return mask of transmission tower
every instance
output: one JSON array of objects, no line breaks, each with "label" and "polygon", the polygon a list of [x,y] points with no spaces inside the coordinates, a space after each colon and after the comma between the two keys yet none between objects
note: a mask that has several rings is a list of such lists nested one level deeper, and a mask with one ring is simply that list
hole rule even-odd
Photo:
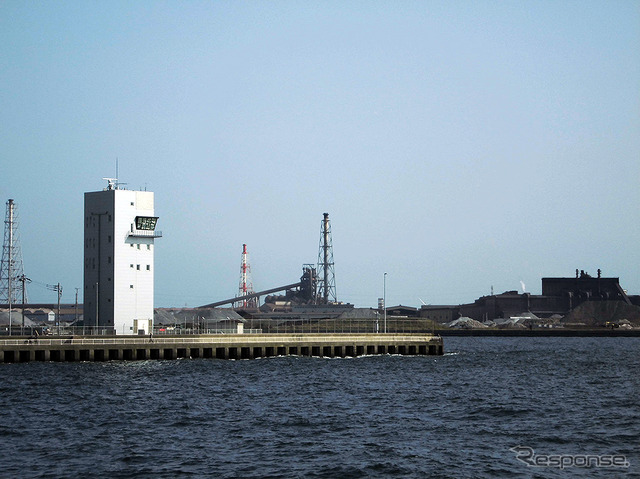
[{"label": "transmission tower", "polygon": [[336,293],[334,264],[332,243],[330,222],[328,213],[324,213],[321,225],[321,231],[319,245],[319,250],[317,266],[317,270],[319,274],[318,282],[317,304],[327,304],[331,302],[337,302]]},{"label": "transmission tower", "polygon": [[[251,278],[251,271],[248,259],[246,244],[243,244],[241,267],[241,272],[239,286],[238,296],[244,296],[254,293]],[[249,299],[245,299],[235,304],[237,308],[257,308],[257,298],[253,298]]]},{"label": "transmission tower", "polygon": [[24,303],[28,302],[26,292],[26,282],[23,269],[23,261],[19,238],[16,206],[13,199],[9,199],[6,204],[5,230],[2,257],[0,265],[0,303],[9,304]]}]

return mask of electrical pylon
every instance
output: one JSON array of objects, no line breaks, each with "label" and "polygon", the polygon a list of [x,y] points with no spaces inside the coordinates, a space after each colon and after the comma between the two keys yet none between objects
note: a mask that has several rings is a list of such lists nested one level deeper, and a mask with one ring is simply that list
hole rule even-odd
[{"label": "electrical pylon", "polygon": [[[246,244],[243,244],[240,281],[239,286],[238,296],[244,296],[254,293],[251,278],[251,269],[248,260],[248,256]],[[249,308],[253,309],[258,307],[257,298],[253,298],[249,299],[245,299],[235,304],[237,308]]]},{"label": "electrical pylon", "polygon": [[5,230],[2,257],[0,264],[0,303],[7,304],[27,303],[26,284],[23,267],[23,259],[19,240],[17,214],[16,205],[13,199],[9,199],[6,204]]},{"label": "electrical pylon", "polygon": [[318,282],[318,292],[316,298],[317,304],[328,304],[331,302],[337,302],[335,280],[335,276],[333,254],[331,231],[329,217],[329,213],[324,213],[321,225],[321,229],[317,267],[318,275],[317,284]]}]

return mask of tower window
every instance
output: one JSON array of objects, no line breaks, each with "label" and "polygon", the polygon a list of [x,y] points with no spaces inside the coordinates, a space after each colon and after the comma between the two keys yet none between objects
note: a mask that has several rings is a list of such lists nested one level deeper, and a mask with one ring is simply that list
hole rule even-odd
[{"label": "tower window", "polygon": [[134,287],[134,285],[132,284],[130,284],[130,289],[133,289]]},{"label": "tower window", "polygon": [[150,265],[146,265],[146,270],[149,271],[150,271]]},{"label": "tower window", "polygon": [[140,265],[138,265],[140,264],[136,265],[136,268],[139,272],[140,268]]}]

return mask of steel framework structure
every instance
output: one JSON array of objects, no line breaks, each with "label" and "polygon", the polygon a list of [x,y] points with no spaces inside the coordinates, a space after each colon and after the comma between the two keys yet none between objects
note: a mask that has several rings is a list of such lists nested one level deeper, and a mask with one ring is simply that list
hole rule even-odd
[{"label": "steel framework structure", "polygon": [[321,228],[318,259],[317,266],[317,270],[319,274],[317,280],[318,289],[316,300],[317,304],[328,304],[331,302],[337,302],[336,291],[331,229],[328,213],[324,213]]},{"label": "steel framework structure", "polygon": [[251,269],[248,260],[247,245],[243,243],[243,247],[241,263],[241,271],[238,294],[238,297],[245,297],[241,301],[236,304],[237,308],[258,308],[258,297],[252,297],[246,298],[247,295],[251,295],[254,294],[253,287],[251,280]]},{"label": "steel framework structure", "polygon": [[9,199],[6,204],[5,230],[2,254],[2,258],[0,264],[0,303],[7,304],[27,303],[26,284],[27,280],[24,275],[23,266],[23,259],[19,240],[17,214],[16,205],[13,199]]}]

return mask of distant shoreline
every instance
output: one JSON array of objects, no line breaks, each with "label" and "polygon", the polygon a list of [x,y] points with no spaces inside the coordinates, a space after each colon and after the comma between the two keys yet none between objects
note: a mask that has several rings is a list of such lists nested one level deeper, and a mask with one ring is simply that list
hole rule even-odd
[{"label": "distant shoreline", "polygon": [[491,336],[496,337],[640,337],[640,329],[622,329],[618,328],[614,329],[597,328],[591,329],[568,329],[551,328],[547,329],[524,330],[504,329],[436,329],[435,333],[444,336],[466,336],[487,337]]}]

